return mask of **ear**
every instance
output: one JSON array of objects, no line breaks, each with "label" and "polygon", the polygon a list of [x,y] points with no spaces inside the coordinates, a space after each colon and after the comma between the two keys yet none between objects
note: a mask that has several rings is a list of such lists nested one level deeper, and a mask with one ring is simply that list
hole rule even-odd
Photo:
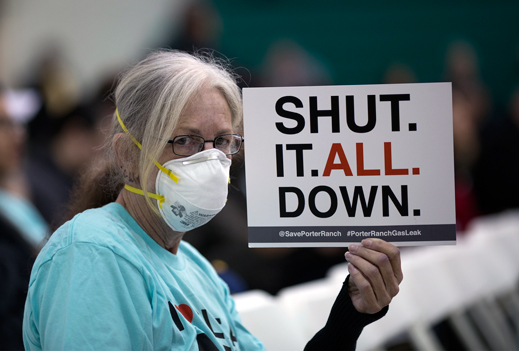
[{"label": "ear", "polygon": [[118,166],[125,175],[126,173],[125,180],[126,182],[128,180],[128,176],[130,173],[134,176],[132,178],[138,178],[138,157],[134,157],[136,156],[131,153],[135,150],[131,147],[133,145],[126,134],[122,133],[117,133],[112,140],[112,145],[114,152],[116,161]]}]

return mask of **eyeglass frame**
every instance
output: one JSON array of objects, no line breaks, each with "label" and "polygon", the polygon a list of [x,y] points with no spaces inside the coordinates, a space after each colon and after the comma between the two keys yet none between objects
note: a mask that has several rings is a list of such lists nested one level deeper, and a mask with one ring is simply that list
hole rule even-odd
[{"label": "eyeglass frame", "polygon": [[[238,153],[241,149],[242,146],[244,142],[244,138],[242,135],[235,133],[231,133],[229,134],[223,134],[214,138],[213,140],[207,140],[202,137],[203,136],[195,135],[178,135],[173,138],[174,139],[168,140],[167,139],[167,143],[171,143],[173,153],[178,156],[182,156],[186,157],[191,156],[203,150],[205,143],[210,142],[214,143],[213,144],[213,148],[217,149],[215,143],[216,139],[226,136],[233,135],[231,136],[236,136],[240,137],[240,144],[238,148],[235,153],[226,154],[227,156],[230,155],[234,155]],[[203,147],[198,151],[193,154],[189,155],[185,155],[177,154],[174,150],[174,142],[177,138],[181,138],[179,137],[194,137],[202,139],[203,143],[199,144]]]}]

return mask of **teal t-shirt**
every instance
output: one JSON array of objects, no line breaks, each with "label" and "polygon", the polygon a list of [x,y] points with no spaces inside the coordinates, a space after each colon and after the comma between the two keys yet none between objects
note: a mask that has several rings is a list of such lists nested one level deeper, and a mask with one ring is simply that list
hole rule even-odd
[{"label": "teal t-shirt", "polygon": [[23,327],[24,343],[27,350],[242,350],[264,350],[262,343],[247,331],[241,323],[227,286],[218,276],[208,261],[204,258],[189,244],[182,242],[176,255],[170,253],[149,237],[122,206],[112,202],[104,207],[83,212],[57,230],[40,253],[33,267],[25,309]]}]

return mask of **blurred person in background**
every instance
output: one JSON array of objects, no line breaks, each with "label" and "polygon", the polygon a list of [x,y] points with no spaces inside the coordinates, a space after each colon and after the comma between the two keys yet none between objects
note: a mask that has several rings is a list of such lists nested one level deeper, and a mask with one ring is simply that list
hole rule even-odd
[{"label": "blurred person in background", "polygon": [[53,118],[48,115],[41,113],[30,123],[39,124],[45,123],[46,128],[38,132],[33,131],[32,147],[26,165],[26,172],[34,204],[42,214],[46,221],[52,226],[62,219],[75,181],[79,178],[81,171],[90,165],[94,156],[97,137],[96,123],[92,105],[85,104],[74,108],[59,118]]},{"label": "blurred person in background", "polygon": [[[43,103],[40,113],[51,119],[58,119],[73,110],[78,104],[80,100],[80,91],[77,79],[73,71],[65,57],[65,51],[59,43],[51,40],[45,43],[37,56],[32,69],[28,70],[28,76],[25,78],[27,87],[33,88],[40,93]],[[41,130],[46,129],[46,121],[35,118],[28,126],[29,135],[33,139],[46,136]]]},{"label": "blurred person in background", "polygon": [[10,103],[4,92],[0,90],[0,350],[19,350],[23,349],[22,335],[21,331],[23,315],[24,302],[26,298],[31,268],[35,258],[48,232],[48,228],[44,220],[28,200],[29,192],[21,168],[23,160],[26,134],[23,126],[8,114]]},{"label": "blurred person in background", "polygon": [[91,162],[97,141],[95,111],[92,103],[80,103],[78,83],[66,61],[59,45],[50,42],[41,53],[32,76],[27,78],[29,82],[27,85],[37,91],[41,99],[41,106],[35,117],[28,122],[28,153],[25,172],[27,177],[33,202],[50,226],[54,225],[61,220],[70,197],[70,193],[74,183],[80,175],[81,170]]},{"label": "blurred person in background", "polygon": [[[242,112],[241,94],[232,74],[219,62],[178,52],[159,52],[153,54],[126,72],[115,91],[116,112],[112,123],[113,129],[108,139],[105,168],[90,168],[74,208],[81,212],[57,230],[40,253],[33,268],[24,317],[24,343],[27,350],[108,349],[227,350],[234,347],[245,350],[264,350],[263,345],[243,327],[228,288],[207,260],[183,239],[187,231],[205,224],[225,206],[232,158],[241,148]],[[307,344],[306,350],[352,349],[365,325],[383,316],[402,279],[399,249],[383,240],[364,240],[361,244],[351,245],[347,254],[350,272],[323,328]]]},{"label": "blurred person in background", "polygon": [[493,119],[486,125],[481,134],[480,156],[475,166],[474,183],[476,197],[482,214],[489,214],[501,212],[506,210],[519,208],[519,135],[519,87],[516,88],[511,95],[506,113]]},{"label": "blurred person in background", "polygon": [[302,86],[325,85],[332,84],[332,79],[328,70],[325,65],[321,61],[302,46],[293,40],[288,38],[283,38],[275,41],[269,46],[260,71],[259,86],[266,86],[276,87],[289,86]]},{"label": "blurred person in background", "polygon": [[415,73],[412,68],[408,65],[400,62],[394,62],[388,66],[383,75],[383,80],[382,80],[384,84],[397,84],[416,83],[418,82]]},{"label": "blurred person in background", "polygon": [[480,75],[479,61],[475,49],[468,41],[458,40],[450,43],[445,56],[445,80],[452,82],[453,108],[453,129],[454,145],[456,217],[457,229],[460,233],[464,232],[472,219],[480,215],[479,203],[475,194],[474,177],[474,168],[480,156],[480,133],[491,116],[492,112],[492,101],[489,91],[484,84]]},{"label": "blurred person in background", "polygon": [[463,233],[466,229],[471,220],[479,215],[479,211],[477,202],[474,191],[473,180],[473,174],[474,166],[479,156],[480,151],[479,128],[479,122],[475,108],[463,92],[453,88],[453,127],[454,149],[455,183],[456,227],[458,231]]},{"label": "blurred person in background", "polygon": [[[193,0],[188,2],[182,12],[181,16],[172,16],[177,22],[179,17],[179,32],[167,40],[161,48],[178,50],[190,53],[203,52],[210,54],[223,59],[232,56],[221,51],[221,36],[224,29],[221,15],[217,7],[212,0]],[[234,58],[232,64],[236,72],[240,77],[238,84],[240,87],[253,85],[250,71],[239,63],[238,59]],[[175,14],[178,9],[176,5],[174,8]]]},{"label": "blurred person in background", "polygon": [[445,58],[445,74],[446,81],[452,82],[453,89],[461,93],[472,107],[474,113],[472,113],[478,128],[488,119],[492,112],[492,100],[490,92],[484,83],[481,77],[478,57],[475,49],[469,42],[462,40],[458,40],[451,43],[447,50]]},{"label": "blurred person in background", "polygon": [[217,10],[211,1],[205,0],[195,0],[189,2],[186,7],[180,20],[180,33],[173,39],[165,45],[167,48],[179,50],[192,53],[202,49],[208,49],[217,50],[220,45],[219,41],[222,30],[222,21]]}]

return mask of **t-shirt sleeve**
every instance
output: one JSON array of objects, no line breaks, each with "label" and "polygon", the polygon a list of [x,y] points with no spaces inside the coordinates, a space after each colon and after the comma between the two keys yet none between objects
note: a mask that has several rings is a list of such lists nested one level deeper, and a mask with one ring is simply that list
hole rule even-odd
[{"label": "t-shirt sleeve", "polygon": [[152,312],[145,281],[135,266],[108,248],[90,243],[74,243],[65,248],[58,250],[52,259],[42,264],[29,288],[24,321],[24,343],[27,350],[39,349],[41,339],[41,348],[49,350],[108,350],[153,349]]},{"label": "t-shirt sleeve", "polygon": [[356,347],[356,342],[362,331],[365,326],[383,317],[388,312],[388,307],[384,308],[376,314],[366,314],[358,312],[355,308],[348,293],[348,288],[349,274],[338,296],[333,305],[325,327],[318,332],[306,345],[305,351],[322,350],[326,350],[330,351],[337,350],[354,350]]}]

